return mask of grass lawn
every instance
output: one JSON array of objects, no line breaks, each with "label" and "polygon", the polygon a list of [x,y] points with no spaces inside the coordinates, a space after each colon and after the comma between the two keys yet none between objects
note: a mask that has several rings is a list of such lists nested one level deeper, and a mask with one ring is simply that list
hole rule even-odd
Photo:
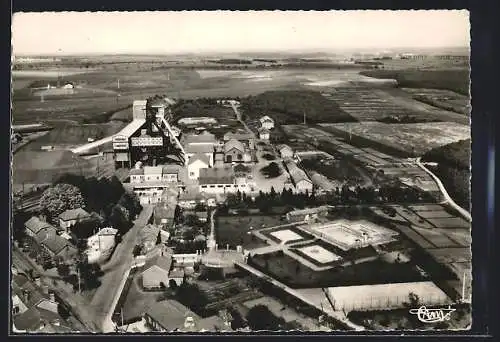
[{"label": "grass lawn", "polygon": [[323,287],[377,284],[392,282],[405,282],[418,281],[423,279],[419,272],[410,264],[403,264],[389,263],[379,259],[372,261],[351,265],[337,270],[333,269],[317,272],[303,265],[294,258],[278,252],[253,256],[251,260],[251,265],[272,276],[278,280],[294,288]]},{"label": "grass lawn", "polygon": [[258,229],[266,227],[270,227],[282,224],[281,216],[277,215],[263,216],[265,215],[245,216],[233,215],[235,216],[220,216],[216,217],[215,227],[216,231],[216,238],[219,246],[225,247],[227,243],[232,248],[236,248],[237,245],[241,245],[247,249],[252,249],[268,245],[263,241],[262,241],[253,234],[248,234],[254,229]]}]

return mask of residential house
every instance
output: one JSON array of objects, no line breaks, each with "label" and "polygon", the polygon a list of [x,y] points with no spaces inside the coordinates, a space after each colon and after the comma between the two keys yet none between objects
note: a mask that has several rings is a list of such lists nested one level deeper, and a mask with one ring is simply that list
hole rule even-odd
[{"label": "residential house", "polygon": [[215,152],[214,159],[214,167],[223,167],[224,165],[224,152],[222,149],[220,152],[218,151]]},{"label": "residential house", "polygon": [[294,186],[295,192],[300,193],[306,193],[304,192],[312,193],[313,187],[313,183],[307,175],[305,171],[298,167],[296,163],[292,160],[286,160],[285,165],[290,175],[291,180]]},{"label": "residential house", "polygon": [[162,201],[162,196],[165,190],[171,188],[174,183],[174,185],[179,182],[179,172],[183,169],[179,166],[175,165],[153,166],[147,166],[142,169],[139,164],[138,166],[130,171],[130,183],[128,184],[139,198],[141,204],[153,204]]},{"label": "residential house", "polygon": [[238,187],[235,183],[235,177],[233,169],[230,167],[223,167],[221,168],[205,168],[200,170],[199,185],[199,191],[203,193],[218,194],[222,194],[228,192],[236,192]]},{"label": "residential house", "polygon": [[48,230],[53,231],[51,230],[56,231],[55,227],[45,221],[40,219],[39,217],[34,216],[32,217],[24,223],[25,229],[25,231],[27,235],[32,237],[35,238],[38,234]]},{"label": "residential house", "polygon": [[197,204],[205,204],[210,207],[216,207],[216,202],[215,197],[213,197],[208,194],[202,192],[188,191],[182,193],[179,195],[178,204],[181,208],[186,209],[194,209]]},{"label": "residential house", "polygon": [[224,161],[227,163],[237,162],[240,163],[246,163],[251,162],[252,158],[251,154],[249,152],[243,143],[235,139],[231,139],[224,144]]},{"label": "residential house", "polygon": [[55,234],[49,234],[40,244],[42,248],[43,248],[54,258],[58,257],[64,260],[68,260],[75,256],[78,252],[77,248],[71,243],[66,239],[59,235]]},{"label": "residential house", "polygon": [[259,139],[264,140],[269,140],[270,138],[270,131],[267,129],[263,127],[261,127],[258,129]]},{"label": "residential house", "polygon": [[262,117],[259,120],[261,124],[261,127],[266,129],[269,130],[273,129],[275,126],[274,120],[270,117],[266,115]]},{"label": "residential house", "polygon": [[179,174],[182,169],[183,168],[179,165],[172,164],[170,165],[164,165],[162,168],[162,180],[166,182],[175,183],[179,182]]},{"label": "residential house", "polygon": [[210,168],[214,163],[214,151],[217,144],[217,140],[214,135],[208,132],[206,132],[196,135],[190,134],[182,137],[181,142],[183,146],[186,153],[188,160],[193,156],[199,154],[204,154],[208,158]]},{"label": "residential house", "polygon": [[173,300],[168,299],[163,301],[153,303],[150,307],[148,307],[143,316],[146,323],[153,331],[164,332],[173,332],[194,327],[194,321],[201,318],[182,304]]},{"label": "residential house", "polygon": [[161,228],[158,226],[152,224],[148,224],[142,228],[139,234],[140,234],[140,243],[145,251],[147,253],[154,249],[156,245],[158,235],[160,232]]},{"label": "residential house", "polygon": [[203,169],[210,167],[211,164],[209,158],[204,154],[200,153],[192,155],[189,159],[187,168],[188,170],[188,177],[191,179],[198,179],[200,175],[200,170]]},{"label": "residential house", "polygon": [[208,212],[206,211],[197,211],[196,210],[195,215],[201,223],[202,222],[207,222],[208,218]]},{"label": "residential house", "polygon": [[58,304],[53,293],[49,292],[48,287],[41,288],[34,283],[23,274],[13,274],[11,286],[12,290],[11,296],[13,329],[16,332],[42,332],[47,325],[54,325],[66,329],[66,331],[71,331],[70,325],[58,314]]},{"label": "residential house", "polygon": [[230,141],[230,140],[234,139],[243,143],[247,145],[250,150],[256,149],[255,148],[255,138],[253,134],[247,133],[235,133],[229,132],[225,134],[223,138],[224,142]]},{"label": "residential house", "polygon": [[293,158],[294,153],[293,149],[289,146],[284,144],[280,145],[278,145],[277,148],[280,154],[281,158],[285,159],[289,158]]},{"label": "residential house", "polygon": [[[144,288],[149,290],[166,288],[169,287],[170,280],[169,275],[172,265],[172,256],[168,254],[164,254],[163,253],[147,261],[143,268],[145,269],[142,273],[142,284]],[[180,285],[181,283],[177,284]]]},{"label": "residential house", "polygon": [[88,262],[93,263],[97,262],[103,258],[107,257],[112,251],[116,244],[116,235],[118,232],[118,230],[110,227],[106,227],[101,229],[95,234],[91,236],[87,239],[87,248],[86,253]]},{"label": "residential house", "polygon": [[60,228],[61,228],[66,231],[77,223],[81,222],[90,218],[91,216],[88,212],[81,208],[77,208],[75,209],[67,210],[60,214],[58,218],[59,218],[59,222]]},{"label": "residential house", "polygon": [[154,224],[168,230],[168,229],[172,227],[174,223],[175,211],[175,205],[162,204],[158,204],[154,209],[153,215],[154,219]]}]

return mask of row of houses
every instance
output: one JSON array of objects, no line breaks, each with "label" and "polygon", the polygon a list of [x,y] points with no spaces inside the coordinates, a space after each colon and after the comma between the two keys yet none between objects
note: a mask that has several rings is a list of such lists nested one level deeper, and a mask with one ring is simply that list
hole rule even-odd
[{"label": "row of houses", "polygon": [[65,232],[58,229],[47,222],[33,215],[29,220],[25,222],[25,233],[29,236],[44,250],[53,258],[60,258],[63,260],[68,260],[74,257],[77,253],[77,249],[69,240],[69,235],[65,234]]},{"label": "row of houses", "polygon": [[304,170],[299,167],[294,160],[290,159],[285,159],[284,164],[290,176],[290,179],[296,192],[299,193],[306,193],[304,192],[312,193],[313,189],[313,183]]},{"label": "row of houses", "polygon": [[12,271],[11,294],[11,298],[12,328],[15,333],[70,333],[75,329],[59,315],[59,304],[56,299],[54,293],[50,292],[47,286],[42,286],[38,277],[33,281],[24,274],[19,272],[15,267]]}]

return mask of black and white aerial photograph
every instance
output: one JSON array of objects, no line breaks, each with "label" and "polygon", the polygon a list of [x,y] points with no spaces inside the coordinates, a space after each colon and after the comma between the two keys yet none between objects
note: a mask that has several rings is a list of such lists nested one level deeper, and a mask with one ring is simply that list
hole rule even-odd
[{"label": "black and white aerial photograph", "polygon": [[12,18],[11,97],[11,213],[10,330],[12,334],[104,334],[187,333],[191,334],[276,332],[463,331],[472,328],[472,272],[470,194],[470,18],[467,10],[351,11],[17,12]]}]

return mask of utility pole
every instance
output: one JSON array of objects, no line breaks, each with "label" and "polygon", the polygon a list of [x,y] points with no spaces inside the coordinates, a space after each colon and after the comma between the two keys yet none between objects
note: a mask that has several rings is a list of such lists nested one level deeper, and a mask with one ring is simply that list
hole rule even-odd
[{"label": "utility pole", "polygon": [[78,289],[80,295],[81,293],[81,285],[80,270],[77,265],[78,284]]},{"label": "utility pole", "polygon": [[98,153],[97,158],[97,172],[96,177],[99,178],[99,167],[100,153],[100,149],[98,145],[97,149]]},{"label": "utility pole", "polygon": [[462,300],[464,303],[465,299],[465,296],[466,282],[465,283],[466,279],[466,273],[465,270],[463,276],[462,293]]}]

